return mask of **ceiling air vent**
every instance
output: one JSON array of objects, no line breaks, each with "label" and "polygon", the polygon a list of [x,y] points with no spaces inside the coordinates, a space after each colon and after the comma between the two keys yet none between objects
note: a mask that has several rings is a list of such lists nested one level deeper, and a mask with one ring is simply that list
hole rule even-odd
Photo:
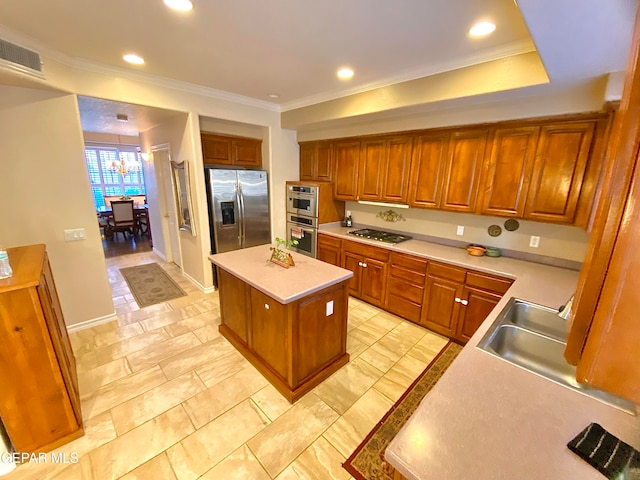
[{"label": "ceiling air vent", "polygon": [[14,70],[44,78],[42,71],[42,65],[39,53],[27,49],[4,40],[0,39],[0,67]]}]

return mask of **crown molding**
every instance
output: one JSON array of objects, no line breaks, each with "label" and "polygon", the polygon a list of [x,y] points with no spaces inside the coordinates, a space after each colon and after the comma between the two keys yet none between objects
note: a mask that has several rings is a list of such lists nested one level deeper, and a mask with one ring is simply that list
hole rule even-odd
[{"label": "crown molding", "polygon": [[94,62],[80,58],[74,58],[71,68],[88,72],[120,77],[134,81],[140,82],[202,96],[277,112],[281,112],[280,105],[273,103],[212,88],[146,73],[135,72],[125,68],[111,66]]},{"label": "crown molding", "polygon": [[390,86],[396,84],[467,67],[536,51],[535,47],[531,41],[524,41],[501,46],[472,55],[454,62],[445,62],[404,72],[400,74],[377,81],[338,91],[326,92],[281,104],[281,111],[285,112],[369,91]]}]

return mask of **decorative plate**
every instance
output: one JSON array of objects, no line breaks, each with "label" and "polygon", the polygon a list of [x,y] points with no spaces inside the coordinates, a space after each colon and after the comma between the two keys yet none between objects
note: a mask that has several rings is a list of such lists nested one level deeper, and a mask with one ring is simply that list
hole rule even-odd
[{"label": "decorative plate", "polygon": [[488,232],[490,236],[495,237],[499,236],[502,232],[502,228],[498,225],[490,225],[492,226],[488,227]]},{"label": "decorative plate", "polygon": [[515,219],[509,219],[505,221],[504,226],[507,231],[514,231],[518,229],[519,227],[519,222]]}]

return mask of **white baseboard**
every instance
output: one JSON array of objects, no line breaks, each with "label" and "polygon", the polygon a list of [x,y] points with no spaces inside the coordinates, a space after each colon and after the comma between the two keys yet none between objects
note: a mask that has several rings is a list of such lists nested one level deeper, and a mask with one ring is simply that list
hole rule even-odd
[{"label": "white baseboard", "polygon": [[112,314],[92,319],[67,326],[67,332],[71,333],[89,328],[115,320],[117,320],[117,316],[115,312]]},{"label": "white baseboard", "polygon": [[152,249],[153,253],[154,253],[159,256],[162,260],[166,262],[166,256],[163,254],[158,250],[155,247]]},{"label": "white baseboard", "polygon": [[192,277],[190,275],[183,271],[182,273],[185,278],[186,278],[194,284],[198,289],[204,293],[211,293],[215,291],[215,287],[205,287]]}]

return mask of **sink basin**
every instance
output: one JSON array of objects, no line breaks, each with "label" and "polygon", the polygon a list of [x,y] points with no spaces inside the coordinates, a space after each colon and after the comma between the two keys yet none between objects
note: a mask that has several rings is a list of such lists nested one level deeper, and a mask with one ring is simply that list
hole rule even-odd
[{"label": "sink basin", "polygon": [[504,360],[557,383],[632,414],[635,414],[635,404],[616,396],[580,383],[576,381],[576,367],[567,363],[563,356],[566,343],[566,321],[555,314],[555,310],[518,299],[512,298],[479,343],[477,347]]},{"label": "sink basin", "polygon": [[509,322],[527,329],[562,341],[566,341],[567,335],[567,325],[566,320],[557,315],[557,311],[550,308],[517,299],[513,299],[513,303],[510,309],[506,312]]}]

